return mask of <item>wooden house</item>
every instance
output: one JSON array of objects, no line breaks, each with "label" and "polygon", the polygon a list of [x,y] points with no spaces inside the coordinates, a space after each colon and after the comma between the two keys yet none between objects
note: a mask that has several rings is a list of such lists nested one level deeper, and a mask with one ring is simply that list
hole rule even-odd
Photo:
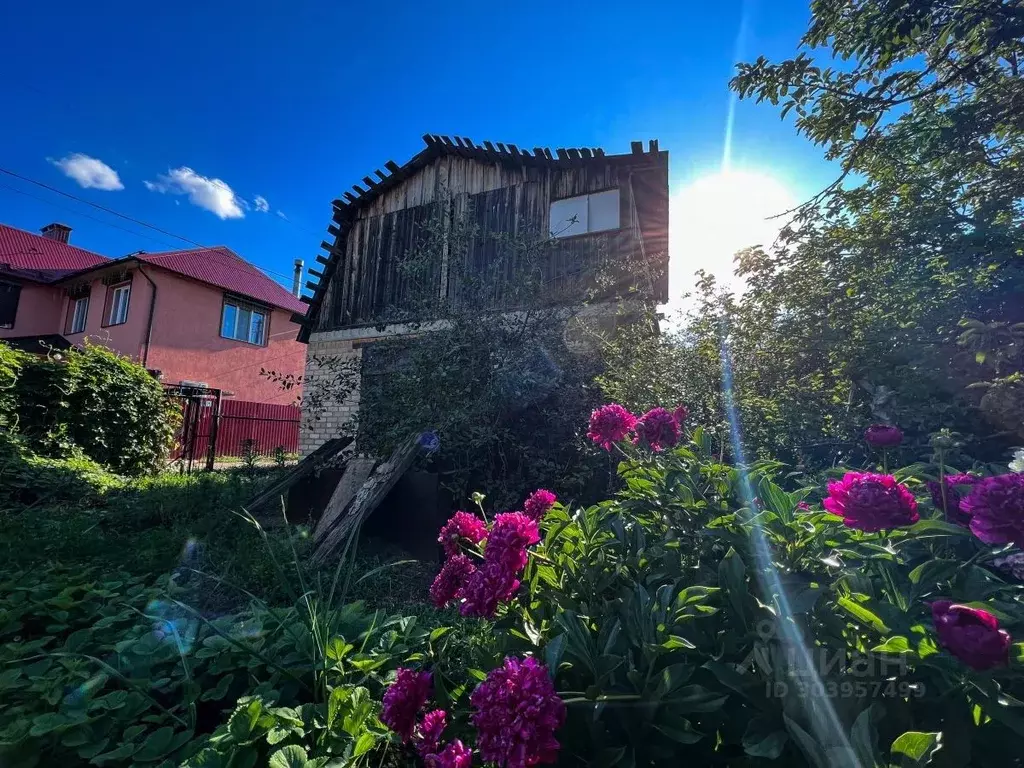
[{"label": "wooden house", "polygon": [[[307,343],[306,384],[317,375],[316,359],[359,356],[367,343],[403,331],[396,318],[411,312],[417,321],[430,321],[428,308],[465,300],[459,281],[467,275],[484,276],[487,287],[483,300],[488,308],[513,310],[517,307],[501,278],[506,257],[499,234],[544,241],[545,249],[540,269],[544,298],[554,303],[577,303],[593,286],[594,275],[607,265],[630,264],[641,279],[633,288],[643,300],[659,303],[667,301],[668,187],[668,152],[659,150],[657,141],[633,142],[629,154],[606,154],[602,149],[523,149],[511,144],[478,143],[459,137],[425,135],[426,147],[402,166],[390,161],[334,202],[334,212],[317,270],[311,270],[309,310],[293,319],[302,325],[299,340]],[[321,417],[303,424],[300,448],[305,455],[332,436],[358,408],[357,391],[344,402],[330,404]],[[406,256],[422,243],[423,233],[451,232],[468,222],[469,242],[456,253],[445,247],[431,249],[413,272],[402,267]],[[614,284],[601,298],[614,299]]]}]

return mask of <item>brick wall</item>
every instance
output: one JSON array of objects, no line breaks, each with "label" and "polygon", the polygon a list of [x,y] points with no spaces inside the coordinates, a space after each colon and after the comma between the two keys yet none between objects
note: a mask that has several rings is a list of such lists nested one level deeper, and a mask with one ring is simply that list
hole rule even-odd
[{"label": "brick wall", "polygon": [[[359,386],[344,399],[334,398],[325,399],[323,408],[314,414],[304,407],[300,426],[299,447],[300,456],[306,456],[329,439],[340,435],[345,424],[351,421],[357,413],[359,405]],[[352,339],[331,339],[332,333],[314,334],[310,336],[306,358],[304,377],[304,390],[308,393],[316,386],[317,375],[323,375],[313,359],[315,357],[342,359],[361,359],[362,349],[354,348]]]}]

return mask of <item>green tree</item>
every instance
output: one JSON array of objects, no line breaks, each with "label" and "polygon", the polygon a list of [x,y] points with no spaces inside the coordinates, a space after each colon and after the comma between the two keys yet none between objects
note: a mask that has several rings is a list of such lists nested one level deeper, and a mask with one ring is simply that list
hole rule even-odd
[{"label": "green tree", "polygon": [[[999,405],[986,408],[976,382],[1003,384],[1020,369],[996,372],[963,343],[961,321],[1014,325],[1024,319],[1024,305],[1019,301],[1024,255],[1024,77],[1024,4],[1018,0],[968,0],[954,4],[938,0],[814,0],[809,28],[794,59],[740,64],[731,86],[742,97],[771,103],[840,168],[836,181],[792,213],[774,249],[749,249],[738,256],[738,269],[750,288],[741,298],[720,299],[706,284],[699,293],[715,322],[699,317],[687,327],[689,349],[730,347],[738,403],[753,446],[832,463],[856,430],[871,420],[895,420],[922,444],[926,432],[945,426],[976,436],[967,444],[976,457],[1002,458],[1013,425],[1005,422],[1023,411],[999,396]],[[1019,383],[998,390],[1024,401]]]}]

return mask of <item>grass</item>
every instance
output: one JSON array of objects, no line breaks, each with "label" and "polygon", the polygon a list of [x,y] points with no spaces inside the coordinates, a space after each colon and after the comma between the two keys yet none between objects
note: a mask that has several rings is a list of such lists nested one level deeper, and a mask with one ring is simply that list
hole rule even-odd
[{"label": "grass", "polygon": [[[300,526],[268,528],[266,539],[239,513],[244,502],[284,470],[274,467],[241,468],[189,475],[170,472],[130,481],[91,467],[68,466],[68,462],[50,462],[18,477],[21,482],[3,489],[4,472],[0,469],[0,573],[57,564],[67,567],[94,566],[157,579],[170,574],[194,587],[194,605],[204,611],[220,613],[244,606],[248,592],[271,604],[290,604],[293,596],[277,567],[283,567],[294,588],[298,581],[295,560],[301,562],[310,543],[308,530]],[[354,577],[373,572],[353,587],[350,598],[364,601],[369,608],[431,614],[425,597],[436,567],[435,563],[406,562],[396,567],[381,567],[410,558],[405,552],[371,541],[363,541],[353,568]],[[305,583],[312,583],[311,574],[304,572]]]}]

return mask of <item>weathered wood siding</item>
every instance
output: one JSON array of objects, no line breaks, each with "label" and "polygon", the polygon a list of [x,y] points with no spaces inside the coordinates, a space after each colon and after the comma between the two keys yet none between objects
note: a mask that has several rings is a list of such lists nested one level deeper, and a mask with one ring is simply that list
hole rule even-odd
[{"label": "weathered wood siding", "polygon": [[[641,154],[633,165],[620,156],[582,162],[573,167],[522,166],[443,155],[394,188],[384,192],[341,223],[336,245],[341,257],[327,287],[316,330],[326,330],[378,322],[405,308],[424,307],[424,301],[460,301],[460,289],[456,276],[466,270],[487,279],[486,304],[495,307],[509,306],[508,279],[515,275],[514,248],[511,252],[505,238],[547,240],[550,203],[554,200],[617,188],[620,192],[620,229],[554,240],[540,267],[545,294],[558,301],[579,295],[605,259],[638,259],[640,235],[634,181],[641,178],[650,189],[650,174],[658,175],[653,186],[667,188],[664,166]],[[425,247],[425,239],[430,232],[452,231],[459,220],[471,221],[473,234],[465,248]],[[412,256],[417,266],[412,271],[401,263]]]}]

